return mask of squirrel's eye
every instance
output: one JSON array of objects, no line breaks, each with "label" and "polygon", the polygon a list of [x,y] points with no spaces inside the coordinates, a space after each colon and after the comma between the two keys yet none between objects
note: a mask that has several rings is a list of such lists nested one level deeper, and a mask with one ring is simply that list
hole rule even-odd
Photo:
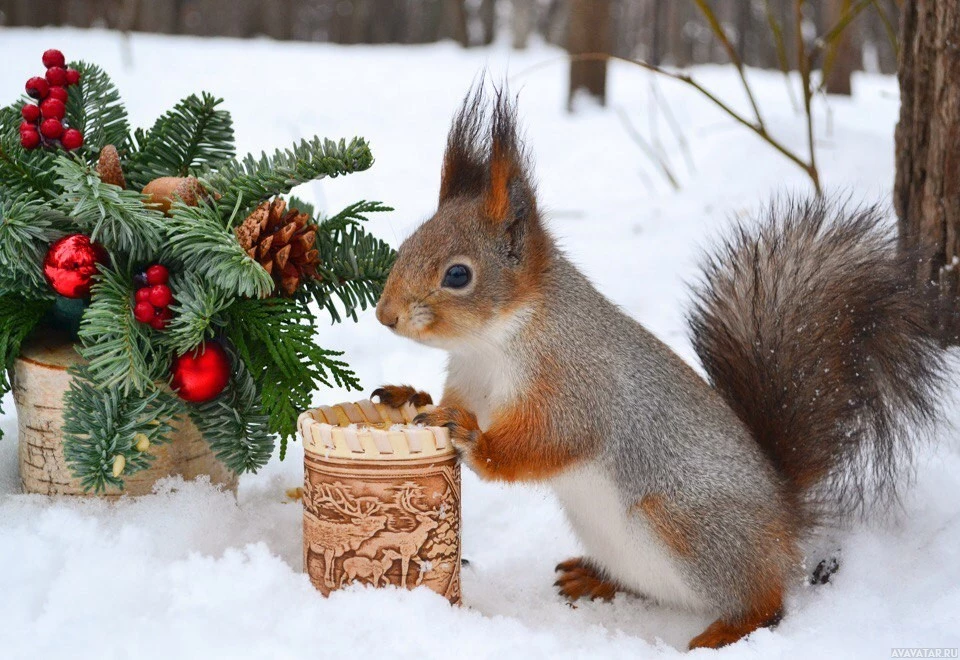
[{"label": "squirrel's eye", "polygon": [[470,283],[472,276],[471,270],[467,266],[460,264],[456,264],[449,267],[445,274],[442,284],[444,288],[460,289],[464,288]]}]

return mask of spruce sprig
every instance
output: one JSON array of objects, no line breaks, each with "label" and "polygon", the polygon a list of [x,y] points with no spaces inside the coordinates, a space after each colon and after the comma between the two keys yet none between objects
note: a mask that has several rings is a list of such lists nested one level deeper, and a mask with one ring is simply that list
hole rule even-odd
[{"label": "spruce sprig", "polygon": [[264,410],[269,416],[269,429],[281,437],[281,456],[285,455],[286,441],[296,433],[296,424],[299,413],[310,406],[312,392],[321,386],[331,387],[335,384],[349,389],[360,389],[359,381],[347,363],[337,359],[342,353],[321,348],[316,344],[313,316],[305,306],[289,299],[270,298],[239,300],[227,310],[228,322],[225,333],[254,378],[261,392]]},{"label": "spruce sprig", "polygon": [[125,466],[122,474],[128,475],[148,467],[155,458],[151,452],[139,451],[136,447],[139,435],[146,436],[151,445],[168,442],[172,420],[184,410],[182,403],[168,391],[157,389],[141,394],[129,392],[118,386],[109,386],[96,380],[90,370],[84,367],[71,368],[71,385],[64,398],[64,455],[74,475],[79,478],[84,489],[101,492],[109,486],[123,488],[123,478],[113,475],[113,464],[119,454],[124,456]]},{"label": "spruce sprig", "polygon": [[234,134],[231,116],[226,110],[218,109],[223,100],[204,92],[201,96],[191,95],[181,101],[172,109],[160,117],[149,131],[136,130],[134,134],[135,150],[126,163],[125,173],[128,183],[137,188],[141,188],[154,179],[163,176],[186,176],[205,168],[214,170],[235,158]]},{"label": "spruce sprig", "polygon": [[254,380],[242,362],[232,355],[234,374],[226,390],[210,401],[191,405],[187,408],[191,418],[219,460],[235,473],[254,472],[267,463],[273,451],[274,441],[268,423],[268,416],[263,410],[260,393]]},{"label": "spruce sprig", "polygon": [[182,355],[195,348],[206,340],[212,338],[225,322],[222,312],[233,303],[234,297],[191,272],[173,277],[170,284],[176,295],[176,301],[170,308],[173,315],[172,319],[162,335],[163,342],[177,355]]},{"label": "spruce sprig", "polygon": [[102,244],[114,255],[125,255],[130,262],[146,261],[155,257],[165,240],[165,221],[161,212],[143,205],[143,197],[140,193],[103,182],[93,168],[69,156],[61,155],[56,160],[54,166],[58,176],[57,183],[62,191],[58,200],[59,207],[73,219],[78,229],[87,233],[92,241]]},{"label": "spruce sprig", "polygon": [[81,76],[79,84],[69,86],[65,120],[68,126],[80,130],[84,137],[83,153],[95,157],[103,146],[111,144],[121,151],[125,151],[128,146],[130,129],[125,108],[116,87],[108,75],[98,66],[84,62],[75,62],[70,65],[79,71]]},{"label": "spruce sprig", "polygon": [[50,245],[64,234],[59,227],[67,225],[62,215],[48,209],[38,196],[28,195],[14,199],[0,199],[0,292],[12,292],[22,294],[31,299],[52,299],[53,295],[43,275],[43,260]]}]

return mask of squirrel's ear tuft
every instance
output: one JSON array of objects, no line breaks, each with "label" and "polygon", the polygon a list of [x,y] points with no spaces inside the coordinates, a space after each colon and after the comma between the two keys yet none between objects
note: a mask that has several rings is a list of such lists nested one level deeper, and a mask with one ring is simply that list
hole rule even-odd
[{"label": "squirrel's ear tuft", "polygon": [[486,114],[486,104],[482,82],[469,91],[455,117],[448,136],[442,169],[439,201],[441,203],[450,198],[463,195],[476,197],[483,193],[486,174],[487,145],[484,134],[484,129]]},{"label": "squirrel's ear tuft", "polygon": [[519,135],[516,104],[505,87],[497,90],[491,118],[487,185],[484,195],[484,209],[487,216],[495,222],[510,225],[526,220],[535,209],[535,195],[528,176],[529,162]]}]

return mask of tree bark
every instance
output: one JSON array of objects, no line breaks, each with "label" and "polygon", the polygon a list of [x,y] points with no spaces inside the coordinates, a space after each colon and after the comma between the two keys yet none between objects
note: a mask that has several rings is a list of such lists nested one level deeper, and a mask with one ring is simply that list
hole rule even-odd
[{"label": "tree bark", "polygon": [[[611,0],[571,0],[568,27],[567,51],[572,55],[591,53],[609,53],[611,44]],[[574,59],[570,64],[568,103],[568,110],[572,111],[573,98],[579,89],[584,89],[604,106],[606,99],[606,83],[607,61],[578,61]]]},{"label": "tree bark", "polygon": [[904,0],[901,26],[899,76],[901,99],[900,116],[895,135],[896,151],[896,172],[894,201],[899,220],[900,238],[906,248],[919,251],[924,258],[917,265],[917,278],[923,284],[933,282],[941,288],[940,305],[935,312],[937,325],[945,342],[960,345],[960,315],[958,311],[960,252],[960,5],[954,0]]}]

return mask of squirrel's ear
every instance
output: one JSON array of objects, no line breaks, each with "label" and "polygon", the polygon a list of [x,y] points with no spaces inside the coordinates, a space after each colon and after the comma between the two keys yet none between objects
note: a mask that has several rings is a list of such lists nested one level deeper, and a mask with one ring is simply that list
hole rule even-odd
[{"label": "squirrel's ear", "polygon": [[484,195],[484,213],[489,220],[504,228],[511,242],[510,249],[513,254],[520,255],[530,223],[536,221],[536,196],[528,174],[529,162],[518,134],[516,106],[504,90],[498,90],[491,121],[491,137],[486,184]]},{"label": "squirrel's ear", "polygon": [[485,102],[481,85],[470,91],[464,99],[460,109],[455,117],[449,133],[443,161],[439,199],[439,203],[456,196],[479,196],[483,192],[486,169],[485,145],[482,136],[485,111]]}]

